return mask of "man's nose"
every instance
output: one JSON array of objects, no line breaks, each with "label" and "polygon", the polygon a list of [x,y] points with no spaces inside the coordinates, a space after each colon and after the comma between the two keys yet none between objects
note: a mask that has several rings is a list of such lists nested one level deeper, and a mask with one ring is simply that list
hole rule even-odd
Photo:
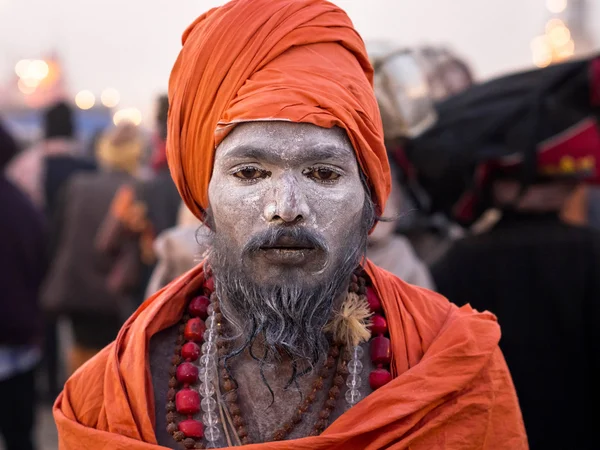
[{"label": "man's nose", "polygon": [[309,210],[304,194],[296,179],[290,173],[282,176],[279,180],[274,181],[273,189],[270,201],[266,205],[264,213],[267,223],[276,222],[288,224],[295,224],[303,221],[307,219]]}]

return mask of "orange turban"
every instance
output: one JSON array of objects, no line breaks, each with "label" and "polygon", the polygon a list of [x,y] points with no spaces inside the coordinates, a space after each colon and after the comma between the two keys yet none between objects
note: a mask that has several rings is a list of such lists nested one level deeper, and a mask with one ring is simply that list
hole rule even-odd
[{"label": "orange turban", "polygon": [[379,214],[383,211],[391,183],[379,111],[372,87],[373,73],[364,44],[345,12],[325,0],[234,0],[199,17],[183,34],[183,48],[172,71],[169,87],[170,111],[169,115],[167,155],[172,176],[186,205],[200,219],[208,205],[208,187],[211,177],[216,147],[238,122],[275,120],[310,123],[325,128],[337,126],[345,129],[353,145],[360,165],[367,178]]}]

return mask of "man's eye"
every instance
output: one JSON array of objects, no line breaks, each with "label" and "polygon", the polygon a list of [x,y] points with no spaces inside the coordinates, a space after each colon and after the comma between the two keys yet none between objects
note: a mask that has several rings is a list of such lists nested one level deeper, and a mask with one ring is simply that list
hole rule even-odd
[{"label": "man's eye", "polygon": [[336,181],[340,176],[340,174],[331,169],[327,168],[313,168],[305,170],[305,175],[306,175],[318,181],[331,182]]},{"label": "man's eye", "polygon": [[267,172],[253,167],[246,167],[236,171],[233,175],[238,178],[244,180],[255,180],[261,178],[267,177]]}]

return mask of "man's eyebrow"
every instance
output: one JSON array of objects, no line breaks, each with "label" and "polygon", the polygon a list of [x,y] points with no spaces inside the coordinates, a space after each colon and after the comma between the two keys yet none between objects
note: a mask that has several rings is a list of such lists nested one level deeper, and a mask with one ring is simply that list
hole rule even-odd
[{"label": "man's eyebrow", "polygon": [[[300,162],[305,161],[317,161],[335,159],[346,159],[353,156],[353,153],[349,153],[347,148],[334,145],[320,145],[312,146],[308,145],[302,152],[298,152],[294,159]],[[250,144],[244,144],[235,147],[227,151],[227,158],[236,158],[253,159],[273,163],[282,161],[281,155],[263,147]]]}]

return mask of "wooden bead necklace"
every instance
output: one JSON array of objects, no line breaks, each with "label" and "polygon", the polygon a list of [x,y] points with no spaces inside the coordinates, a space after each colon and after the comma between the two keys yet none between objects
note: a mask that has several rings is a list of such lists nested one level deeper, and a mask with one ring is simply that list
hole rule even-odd
[{"label": "wooden bead necklace", "polygon": [[[219,417],[229,446],[250,444],[247,427],[238,404],[237,386],[224,366],[224,356],[228,354],[227,344],[221,339],[217,339],[223,330],[223,319],[214,290],[214,280],[207,269],[206,279],[199,293],[191,299],[181,321],[171,366],[166,408],[167,432],[186,449],[214,448],[220,437],[220,431],[217,426]],[[327,358],[308,394],[291,419],[273,433],[272,441],[284,440],[303,419],[304,415],[312,406],[319,392],[335,370],[331,386],[310,434],[316,436],[322,433],[329,424],[331,413],[335,408],[344,384],[348,386],[346,401],[350,408],[361,399],[360,391],[362,364],[361,360],[363,351],[359,344],[374,335],[369,344],[371,359],[376,367],[369,375],[369,384],[374,391],[393,379],[389,369],[391,361],[391,347],[387,325],[382,306],[363,269],[359,268],[352,276],[348,296],[355,295],[364,306],[359,315],[365,329],[354,333],[355,338],[345,338],[345,345],[339,337],[331,346]],[[224,392],[221,396],[217,368],[218,366]],[[235,431],[233,443],[228,433],[227,425]],[[203,421],[193,419],[201,410],[204,411]],[[349,331],[345,330],[334,335],[346,335]],[[226,408],[220,401],[225,400]],[[217,401],[212,397],[217,393]]]}]

